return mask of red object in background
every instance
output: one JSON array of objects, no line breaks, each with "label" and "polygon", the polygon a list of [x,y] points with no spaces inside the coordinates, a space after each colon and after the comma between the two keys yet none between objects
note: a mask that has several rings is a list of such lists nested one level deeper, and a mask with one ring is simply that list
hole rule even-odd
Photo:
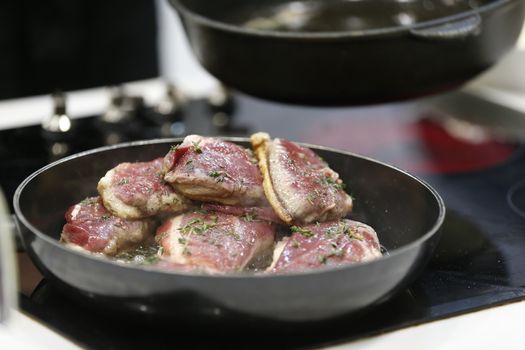
[{"label": "red object in background", "polygon": [[307,132],[302,139],[307,142],[326,145],[371,157],[413,172],[425,174],[440,173],[458,173],[482,170],[501,164],[510,158],[517,148],[518,144],[494,139],[487,134],[483,140],[471,140],[452,134],[442,122],[429,118],[408,121],[395,119],[351,120],[314,126],[312,132]]}]

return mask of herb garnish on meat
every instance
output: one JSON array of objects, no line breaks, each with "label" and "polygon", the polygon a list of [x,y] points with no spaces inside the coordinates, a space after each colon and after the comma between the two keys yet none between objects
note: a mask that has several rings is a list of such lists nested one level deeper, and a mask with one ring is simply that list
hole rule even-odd
[{"label": "herb garnish on meat", "polygon": [[98,201],[99,200],[95,197],[88,197],[81,201],[82,206],[83,205],[92,205],[97,203]]},{"label": "herb garnish on meat", "polygon": [[246,222],[251,222],[255,220],[256,220],[256,214],[250,212],[246,212],[242,217]]},{"label": "herb garnish on meat", "polygon": [[223,182],[226,176],[227,176],[225,172],[221,171],[217,171],[215,170],[209,172],[208,175],[209,176],[216,179],[214,180],[217,182]]},{"label": "herb garnish on meat", "polygon": [[299,233],[304,236],[308,238],[313,236],[314,234],[311,230],[305,229],[297,226],[293,226],[290,228],[292,233]]},{"label": "herb garnish on meat", "polygon": [[330,252],[331,253],[325,254],[323,254],[319,256],[319,262],[323,264],[326,264],[328,259],[332,257],[341,257],[344,255],[344,251],[341,249],[335,249]]},{"label": "herb garnish on meat", "polygon": [[331,176],[325,175],[319,180],[320,184],[326,186],[330,186],[336,190],[342,190],[346,188],[345,184],[340,181],[333,178]]},{"label": "herb garnish on meat", "polygon": [[196,218],[192,220],[185,225],[179,229],[182,233],[187,235],[194,234],[201,235],[208,230],[215,227],[217,225],[218,221],[218,217],[214,215],[213,221],[209,222],[206,222],[203,220]]},{"label": "herb garnish on meat", "polygon": [[201,154],[202,152],[202,147],[201,149],[200,144],[201,140],[197,141],[192,141],[192,150],[198,154]]}]

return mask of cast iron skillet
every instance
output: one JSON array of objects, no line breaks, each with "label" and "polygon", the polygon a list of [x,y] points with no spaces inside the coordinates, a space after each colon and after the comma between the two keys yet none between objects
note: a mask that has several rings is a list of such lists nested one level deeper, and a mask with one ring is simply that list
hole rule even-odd
[{"label": "cast iron skillet", "polygon": [[[522,27],[525,11],[525,0],[478,0],[479,7],[471,8],[472,1],[455,1],[456,6],[446,6],[444,0],[406,1],[380,0],[360,0],[356,1],[326,0],[293,1],[288,0],[169,0],[181,17],[194,53],[205,69],[224,83],[249,94],[268,99],[293,103],[317,105],[366,104],[411,98],[455,88],[491,66],[515,44]],[[297,7],[298,3],[306,4],[317,19],[311,28],[298,28],[293,31],[274,31],[246,28],[242,19],[251,13],[254,18],[282,5]]]},{"label": "cast iron skillet", "polygon": [[[382,163],[349,153],[311,146],[319,154],[341,175],[355,199],[355,210],[351,216],[375,227],[389,255],[373,262],[329,270],[282,275],[242,275],[217,276],[170,272],[119,264],[105,259],[95,258],[64,246],[58,241],[67,208],[88,196],[96,195],[96,184],[107,170],[124,161],[147,161],[165,155],[173,143],[179,143],[182,139],[169,139],[137,142],[101,148],[71,156],[53,163],[37,171],[21,183],[14,195],[14,208],[24,244],[34,263],[50,281],[65,291],[109,304],[116,308],[137,310],[158,315],[173,316],[185,314],[207,316],[213,310],[228,310],[241,315],[275,321],[314,321],[357,312],[387,299],[408,285],[422,270],[438,239],[438,232],[445,216],[445,208],[442,200],[435,190],[411,175]],[[247,146],[247,139],[228,139]]]}]

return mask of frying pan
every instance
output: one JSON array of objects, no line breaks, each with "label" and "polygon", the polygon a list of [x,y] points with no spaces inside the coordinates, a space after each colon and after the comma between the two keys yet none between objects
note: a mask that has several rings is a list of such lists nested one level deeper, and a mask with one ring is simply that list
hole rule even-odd
[{"label": "frying pan", "polygon": [[[194,53],[204,68],[225,84],[249,94],[268,99],[292,103],[315,105],[343,105],[375,103],[416,97],[447,90],[457,87],[491,66],[513,47],[521,31],[525,13],[525,0],[495,0],[461,1],[427,0],[423,1],[361,0],[354,1],[330,0],[293,1],[287,0],[169,0],[180,15]],[[290,31],[247,28],[241,18],[248,13],[254,18],[280,6],[298,7],[312,8],[313,17],[317,21],[315,27]],[[331,23],[348,23],[349,28],[331,27]],[[334,6],[345,11],[329,10]],[[480,4],[475,7],[469,7],[474,3]],[[338,12],[348,16],[342,18]]]},{"label": "frying pan", "polygon": [[[14,205],[18,227],[27,251],[35,264],[49,281],[68,293],[103,303],[122,310],[130,310],[168,317],[181,314],[210,315],[218,310],[230,311],[247,317],[278,321],[314,321],[357,312],[387,299],[404,288],[421,272],[437,241],[445,213],[444,203],[436,191],[420,180],[391,166],[353,154],[309,145],[340,174],[355,198],[355,207],[351,217],[376,227],[381,242],[389,254],[374,262],[318,271],[277,275],[257,275],[239,274],[220,276],[156,270],[152,268],[126,265],[91,256],[66,247],[58,241],[67,208],[88,196],[96,194],[96,184],[107,170],[124,161],[147,161],[165,155],[173,144],[181,142],[181,139],[164,139],[129,143],[92,150],[59,160],[39,170],[24,180],[15,192]],[[248,139],[229,138],[229,140],[248,146]]]}]

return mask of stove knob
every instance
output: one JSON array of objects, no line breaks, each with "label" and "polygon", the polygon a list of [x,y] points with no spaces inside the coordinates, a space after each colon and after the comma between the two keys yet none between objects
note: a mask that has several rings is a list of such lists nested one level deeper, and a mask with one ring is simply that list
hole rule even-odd
[{"label": "stove knob", "polygon": [[148,123],[156,128],[155,130],[158,134],[157,137],[165,137],[182,136],[186,131],[186,127],[184,119],[184,108],[187,101],[178,89],[172,84],[168,83],[166,86],[166,92],[162,98],[153,108],[149,109],[146,115]]},{"label": "stove knob", "polygon": [[184,102],[182,97],[176,87],[172,84],[167,84],[166,89],[166,93],[165,95],[154,108],[154,112],[158,115],[164,118],[164,120],[173,121],[180,120],[181,118],[182,106]]},{"label": "stove knob", "polygon": [[42,129],[47,133],[51,134],[56,134],[57,137],[64,134],[69,134],[70,130],[71,132],[72,125],[71,121],[67,114],[66,107],[66,100],[65,95],[61,92],[56,92],[52,95],[53,105],[53,112],[50,117],[45,119],[42,123]]},{"label": "stove knob", "polygon": [[219,86],[208,98],[208,105],[210,109],[211,113],[211,120],[212,124],[221,134],[230,131],[232,123],[235,106],[233,97],[229,89],[228,89],[223,86]]},{"label": "stove knob", "polygon": [[116,125],[125,123],[133,118],[136,110],[135,106],[138,101],[126,95],[123,87],[119,86],[120,87],[113,87],[111,90],[111,95],[109,105],[106,111],[100,116],[100,120],[104,123]]},{"label": "stove knob", "polygon": [[45,119],[42,123],[41,135],[47,145],[47,149],[51,160],[56,160],[68,154],[70,150],[70,143],[72,140],[74,135],[72,122],[67,114],[66,103],[66,96],[61,92],[56,92],[52,94],[53,106],[53,112],[50,117]]},{"label": "stove knob", "polygon": [[208,97],[207,101],[212,113],[222,112],[230,115],[234,113],[235,105],[231,90],[222,85],[221,85],[211,93]]},{"label": "stove knob", "polygon": [[110,92],[110,99],[109,104],[105,112],[97,119],[96,124],[105,139],[105,143],[109,145],[122,142],[135,140],[141,138],[143,130],[141,123],[141,119],[144,109],[144,101],[142,97],[138,96],[131,96],[126,94],[123,86],[113,87]]}]

